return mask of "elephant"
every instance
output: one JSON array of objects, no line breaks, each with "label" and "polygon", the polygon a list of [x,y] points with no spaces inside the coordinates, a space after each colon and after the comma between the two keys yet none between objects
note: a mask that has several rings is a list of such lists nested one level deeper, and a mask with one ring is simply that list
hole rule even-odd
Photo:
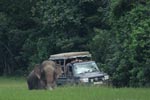
[{"label": "elephant", "polygon": [[57,64],[53,61],[45,60],[47,61],[44,61],[40,64],[36,64],[34,68],[30,73],[27,78],[27,82],[29,90],[36,89],[47,89],[51,90],[55,88],[56,84],[56,81],[63,72],[62,73],[62,69],[61,65]]}]

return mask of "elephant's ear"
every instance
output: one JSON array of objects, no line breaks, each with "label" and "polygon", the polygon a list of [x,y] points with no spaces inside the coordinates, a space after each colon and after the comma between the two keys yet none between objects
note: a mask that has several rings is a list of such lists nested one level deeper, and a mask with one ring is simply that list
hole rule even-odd
[{"label": "elephant's ear", "polygon": [[40,65],[38,63],[36,66],[35,64],[34,72],[38,79],[42,78],[41,77]]}]

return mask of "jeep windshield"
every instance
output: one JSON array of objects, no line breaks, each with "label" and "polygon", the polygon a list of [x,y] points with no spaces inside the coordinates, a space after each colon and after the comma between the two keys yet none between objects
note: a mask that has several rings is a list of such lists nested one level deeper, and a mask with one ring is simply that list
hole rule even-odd
[{"label": "jeep windshield", "polygon": [[74,63],[74,73],[75,75],[87,73],[95,72],[99,71],[99,70],[95,62],[93,61],[89,61],[91,62],[84,62],[78,63]]}]

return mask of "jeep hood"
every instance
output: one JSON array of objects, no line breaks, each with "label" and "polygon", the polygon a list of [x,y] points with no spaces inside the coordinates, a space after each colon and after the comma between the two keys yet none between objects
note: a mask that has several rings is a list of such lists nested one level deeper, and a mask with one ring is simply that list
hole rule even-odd
[{"label": "jeep hood", "polygon": [[106,73],[100,72],[89,72],[85,73],[82,73],[75,76],[81,78],[85,78],[98,77],[102,77],[106,75]]}]

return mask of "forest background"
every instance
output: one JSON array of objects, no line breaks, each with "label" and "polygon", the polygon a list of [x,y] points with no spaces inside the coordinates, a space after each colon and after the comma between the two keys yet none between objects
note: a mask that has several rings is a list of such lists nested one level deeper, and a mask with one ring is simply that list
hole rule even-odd
[{"label": "forest background", "polygon": [[104,71],[109,74],[112,82],[112,85],[122,87],[150,87],[150,20],[150,0],[0,0],[0,75],[3,76],[26,76],[30,70],[34,67],[34,64],[39,63],[44,60],[48,59],[51,54],[66,52],[79,51],[89,51],[93,54],[93,59],[97,62],[100,69]]}]

